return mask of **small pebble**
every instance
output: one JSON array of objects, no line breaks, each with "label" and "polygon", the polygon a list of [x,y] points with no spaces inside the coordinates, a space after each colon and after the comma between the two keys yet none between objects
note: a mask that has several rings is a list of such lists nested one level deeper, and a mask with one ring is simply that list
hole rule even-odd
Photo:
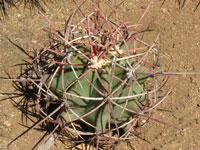
[{"label": "small pebble", "polygon": [[166,13],[167,11],[167,9],[165,8],[163,8],[161,9],[163,13]]},{"label": "small pebble", "polygon": [[21,14],[17,14],[17,17],[21,17]]},{"label": "small pebble", "polygon": [[146,120],[142,120],[142,123],[146,123]]},{"label": "small pebble", "polygon": [[3,124],[8,127],[12,126],[10,125],[12,124],[8,121],[4,121],[4,123]]}]

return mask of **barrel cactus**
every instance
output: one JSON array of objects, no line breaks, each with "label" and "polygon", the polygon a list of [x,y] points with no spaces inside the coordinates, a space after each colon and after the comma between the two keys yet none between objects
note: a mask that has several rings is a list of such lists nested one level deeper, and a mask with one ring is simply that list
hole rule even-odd
[{"label": "barrel cactus", "polygon": [[140,18],[136,25],[127,25],[119,16],[112,7],[113,11],[106,17],[100,7],[100,1],[94,5],[94,11],[88,15],[84,15],[84,19],[77,23],[72,22],[79,11],[83,14],[80,7],[71,15],[67,23],[64,34],[60,32],[53,23],[51,23],[43,13],[38,10],[46,21],[48,22],[55,31],[52,35],[51,44],[48,46],[42,46],[38,44],[32,43],[42,48],[40,52],[35,51],[33,56],[29,56],[31,65],[28,69],[28,76],[20,77],[19,81],[26,81],[32,85],[37,91],[34,101],[38,115],[42,118],[33,128],[45,122],[48,124],[53,124],[54,128],[50,136],[56,131],[61,132],[66,131],[67,134],[72,135],[71,138],[85,138],[82,136],[87,136],[91,139],[97,138],[96,146],[99,147],[99,139],[107,142],[109,138],[114,140],[123,139],[128,139],[128,136],[132,134],[138,126],[145,122],[145,119],[141,121],[140,116],[146,117],[146,121],[150,118],[148,114],[150,110],[159,104],[165,97],[159,98],[157,93],[165,82],[158,82],[155,71],[158,64],[159,59],[155,58],[160,55],[155,43],[149,44],[139,38],[141,33],[148,31],[147,26],[144,26],[139,29],[140,24],[143,17],[149,8],[151,3],[150,3]]},{"label": "barrel cactus", "polygon": [[[143,110],[142,102],[147,98],[142,94],[144,91],[144,82],[148,76],[144,75],[138,75],[138,73],[148,73],[148,67],[144,66],[134,67],[138,62],[132,58],[123,57],[122,54],[118,53],[117,48],[112,45],[106,49],[96,50],[95,45],[92,49],[84,45],[74,45],[75,47],[79,47],[78,50],[82,50],[80,54],[75,50],[69,46],[69,52],[67,56],[66,64],[64,68],[60,68],[56,73],[50,73],[46,81],[49,88],[58,98],[62,98],[67,108],[60,115],[65,123],[69,124],[71,122],[77,120],[85,122],[88,127],[92,132],[95,128],[95,132],[101,133],[105,132],[109,121],[110,124],[116,124],[117,127],[125,123],[139,111]],[[122,46],[119,46],[119,50],[123,52]],[[101,41],[91,41],[97,44]],[[103,57],[99,57],[100,53],[102,53]]]}]

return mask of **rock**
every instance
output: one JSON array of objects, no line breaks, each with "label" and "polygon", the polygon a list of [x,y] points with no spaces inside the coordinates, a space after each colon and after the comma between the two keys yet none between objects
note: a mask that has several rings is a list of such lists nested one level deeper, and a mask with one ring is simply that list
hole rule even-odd
[{"label": "rock", "polygon": [[8,127],[12,126],[11,125],[11,123],[10,122],[6,120],[6,121],[3,122],[4,125]]},{"label": "rock", "polygon": [[43,144],[38,147],[39,148],[33,149],[36,150],[50,150],[53,146],[57,138],[57,134],[55,132],[54,134],[50,136],[48,140]]}]

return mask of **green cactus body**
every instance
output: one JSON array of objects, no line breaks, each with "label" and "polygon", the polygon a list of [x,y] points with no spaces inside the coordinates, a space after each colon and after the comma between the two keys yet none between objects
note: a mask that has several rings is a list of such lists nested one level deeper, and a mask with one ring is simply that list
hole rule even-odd
[{"label": "green cactus body", "polygon": [[[110,63],[97,70],[98,73],[104,85],[100,82],[93,68],[83,77],[78,82],[74,82],[78,79],[77,78],[74,73],[70,65],[66,65],[62,75],[62,69],[59,70],[55,76],[51,84],[50,88],[58,97],[63,97],[64,92],[67,96],[66,101],[71,109],[75,113],[63,111],[61,115],[67,123],[89,112],[99,106],[102,102],[110,97],[121,97],[139,94],[143,93],[144,83],[147,77],[144,75],[136,76],[137,80],[137,83],[135,82],[134,77],[130,78],[127,77],[127,72],[123,69],[115,65],[114,75],[122,80],[127,80],[127,83],[131,82],[130,88],[127,88],[127,84],[124,84],[119,80],[113,77],[111,88],[111,93],[116,90],[116,92],[108,96],[108,92],[106,91],[104,87],[109,87],[112,70],[112,64]],[[108,121],[108,116],[109,115],[111,119],[109,123],[114,124],[115,121],[119,126],[126,122],[131,118],[129,117],[134,117],[134,113],[124,110],[124,106],[125,107],[136,112],[142,110],[142,103],[145,99],[145,95],[130,99],[112,99],[122,107],[117,106],[112,104],[112,112],[115,114],[112,117],[111,112],[108,115],[108,107],[108,102],[107,102],[96,110],[94,112],[90,113],[83,118],[82,119],[96,127],[97,130],[104,132],[106,128]],[[77,76],[79,77],[88,70],[89,66],[81,65],[72,65],[75,71]],[[89,64],[88,60],[83,57],[72,56],[70,60],[72,64]],[[147,72],[147,67],[142,66],[136,70],[135,73],[142,73]],[[88,80],[98,89],[104,94],[103,96],[89,84],[87,80]],[[102,98],[102,100],[95,100],[83,99],[78,96],[93,98]],[[122,60],[118,63],[126,67],[126,61]],[[48,84],[52,76],[50,75],[46,82]],[[135,63],[134,59],[128,61],[130,61],[132,65]],[[94,128],[88,126],[89,130],[94,130]],[[76,96],[69,96],[69,93],[74,95],[78,95]],[[63,91],[63,82],[65,88]],[[62,80],[62,76],[64,77]],[[80,83],[82,86],[81,88]]]}]

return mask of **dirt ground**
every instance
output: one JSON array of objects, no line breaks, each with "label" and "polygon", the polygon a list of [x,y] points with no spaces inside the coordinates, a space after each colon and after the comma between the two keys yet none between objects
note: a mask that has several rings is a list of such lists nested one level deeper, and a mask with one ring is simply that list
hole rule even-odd
[{"label": "dirt ground", "polygon": [[[155,150],[200,150],[200,100],[199,96],[200,92],[200,75],[181,75],[177,76],[171,76],[165,88],[171,88],[173,92],[171,94],[164,103],[160,104],[154,111],[154,118],[170,123],[182,129],[178,130],[154,121],[150,121],[142,130],[143,134],[142,136],[146,141],[136,138],[131,141],[131,147],[125,142],[120,142],[116,149],[127,150],[132,148],[136,150],[140,149]],[[193,12],[199,0],[187,1],[182,9],[179,8],[178,1],[172,0],[168,0],[161,6],[163,0],[153,0],[153,4],[141,23],[143,24],[147,23],[158,16],[162,15],[165,17],[151,24],[150,28],[161,34],[162,40],[162,49],[163,57],[161,57],[161,67],[166,68],[170,67],[169,71],[174,72],[200,72],[200,63],[199,59],[200,55],[200,6],[195,12]],[[17,9],[13,8],[9,10],[9,19],[4,21],[0,21],[0,77],[7,77],[7,72],[13,77],[17,77],[20,72],[20,68],[13,65],[23,62],[21,61],[27,58],[12,42],[19,45],[25,49],[33,49],[33,47],[25,43],[24,40],[40,43],[41,44],[48,43],[48,34],[42,29],[49,29],[49,26],[39,14],[29,9],[26,9],[22,6]],[[21,121],[21,112],[13,106],[12,99],[2,100],[9,97],[6,93],[16,92],[11,82],[0,80],[0,142],[0,150],[28,150],[33,148],[33,147],[43,135],[45,131],[32,130],[21,137],[7,148],[7,144],[26,130],[28,126],[34,124],[28,120],[27,125]],[[70,0],[51,3],[47,3],[45,7],[47,17],[53,22],[62,30],[66,20],[77,6]],[[127,1],[122,4],[118,10],[123,19],[131,23],[135,23],[144,10],[148,3],[148,0],[135,0]],[[66,148],[59,140],[53,148],[55,150],[61,150]],[[87,13],[91,11],[91,3],[88,3],[81,8]],[[123,0],[111,0],[113,6],[119,4]],[[20,97],[13,100],[20,100]],[[79,0],[78,3],[82,2]]]}]

